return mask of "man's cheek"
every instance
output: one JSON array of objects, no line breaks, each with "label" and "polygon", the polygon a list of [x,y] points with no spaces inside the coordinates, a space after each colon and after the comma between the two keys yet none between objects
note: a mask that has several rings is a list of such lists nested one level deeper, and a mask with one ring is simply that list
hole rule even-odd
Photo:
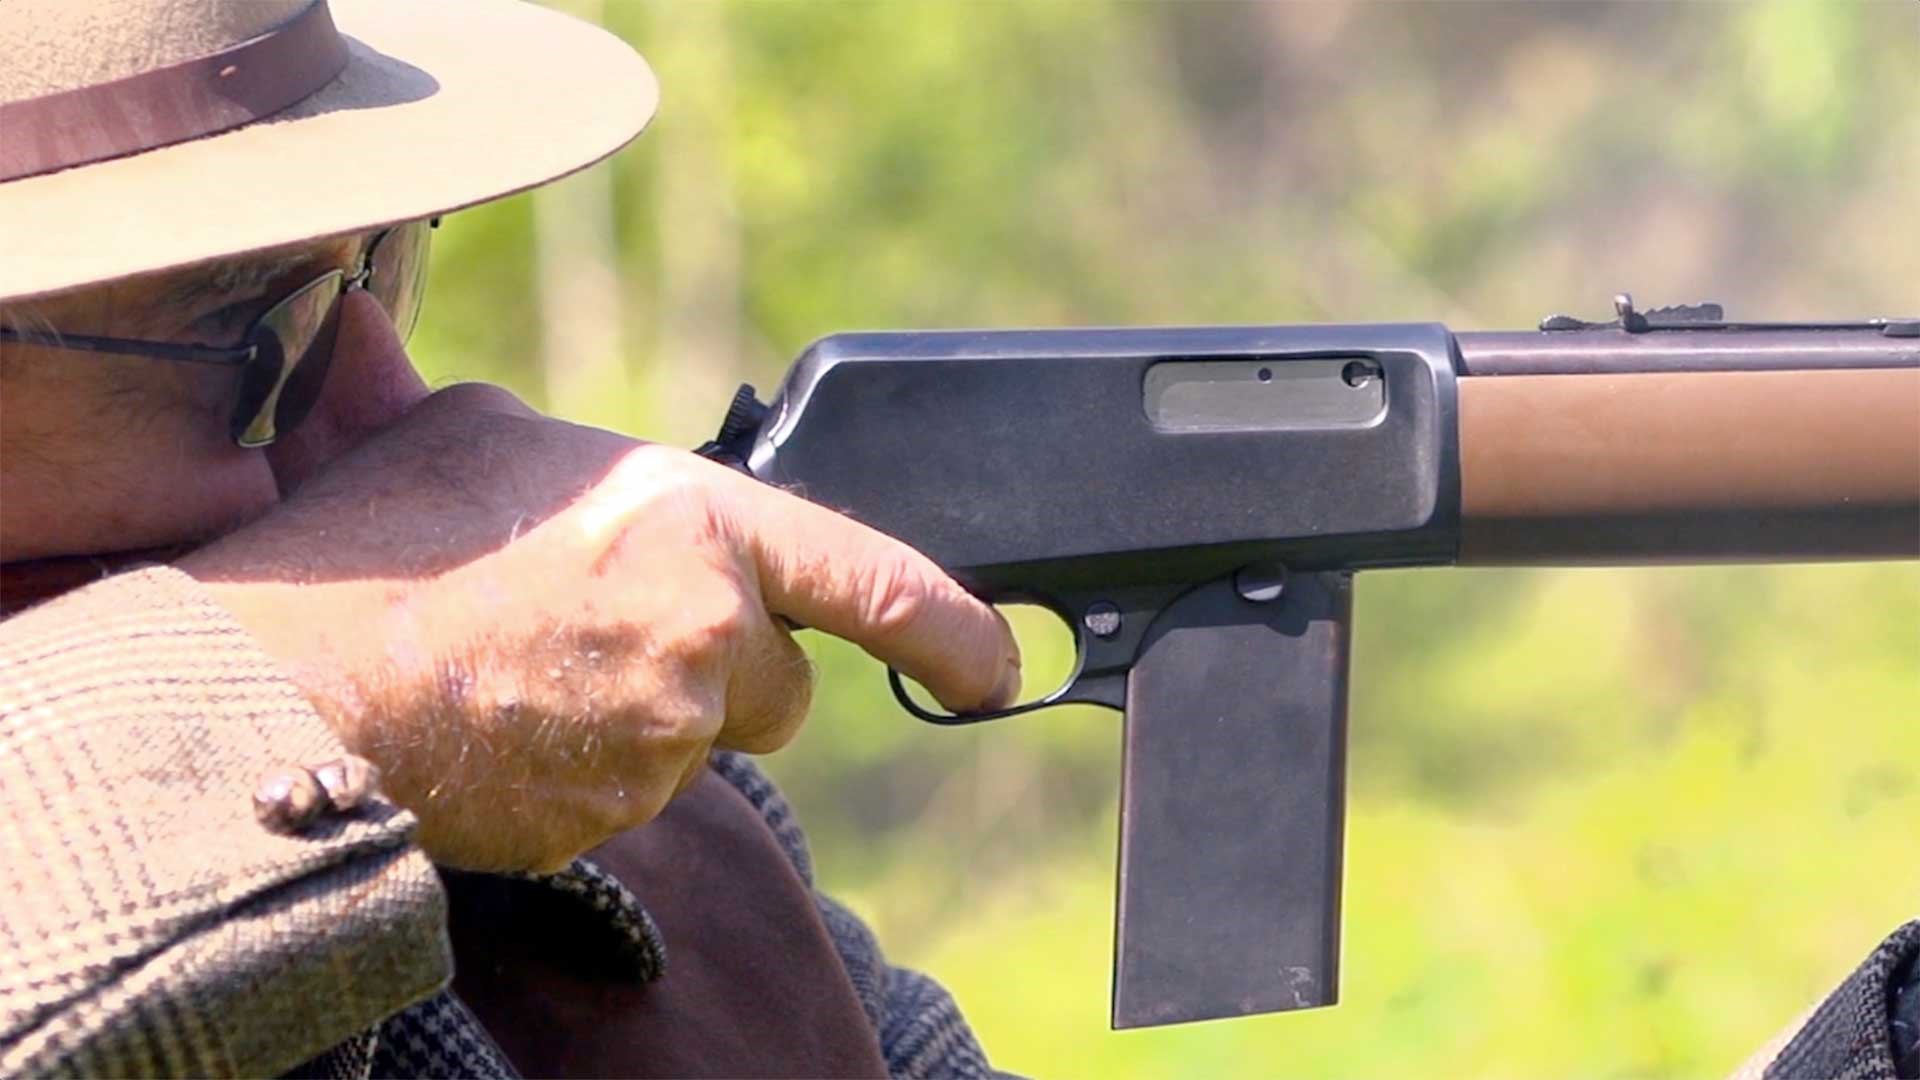
[{"label": "man's cheek", "polygon": [[172,534],[156,541],[162,543],[207,540],[233,530],[273,509],[280,497],[267,461],[256,451],[244,451],[229,444],[217,458],[195,462],[185,455],[166,461],[155,461],[147,478],[152,490],[172,491],[171,505],[156,512],[138,515],[148,530]]},{"label": "man's cheek", "polygon": [[0,558],[7,560],[104,554],[201,542],[236,528],[270,509],[279,497],[263,457],[228,445],[209,455],[193,436],[180,433],[172,440],[155,440],[140,447],[100,444],[90,462],[77,468],[63,463],[49,470],[22,454],[8,462],[0,488],[8,512],[0,516]]}]

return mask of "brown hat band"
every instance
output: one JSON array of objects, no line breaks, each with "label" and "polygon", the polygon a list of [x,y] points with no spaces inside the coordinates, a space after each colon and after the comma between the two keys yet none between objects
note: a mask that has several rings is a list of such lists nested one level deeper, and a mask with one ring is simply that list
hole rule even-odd
[{"label": "brown hat band", "polygon": [[0,105],[0,183],[198,138],[259,120],[302,100],[333,79],[347,65],[348,51],[330,16],[326,0],[316,0],[305,11],[279,27],[219,52],[110,81]]}]

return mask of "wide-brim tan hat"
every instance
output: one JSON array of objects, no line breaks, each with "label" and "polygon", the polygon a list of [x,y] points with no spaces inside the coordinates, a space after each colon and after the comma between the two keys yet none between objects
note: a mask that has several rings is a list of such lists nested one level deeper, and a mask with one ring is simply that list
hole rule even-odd
[{"label": "wide-brim tan hat", "polygon": [[[233,49],[302,17],[313,23],[329,16],[344,46],[344,67],[294,103],[251,122],[199,137],[0,182],[0,301],[35,296],[205,260],[436,215],[542,184],[603,159],[639,133],[657,107],[657,81],[633,49],[603,29],[517,0],[6,0],[0,11],[0,158],[28,135],[17,104]],[[244,59],[212,71],[215,81],[248,74]]]}]

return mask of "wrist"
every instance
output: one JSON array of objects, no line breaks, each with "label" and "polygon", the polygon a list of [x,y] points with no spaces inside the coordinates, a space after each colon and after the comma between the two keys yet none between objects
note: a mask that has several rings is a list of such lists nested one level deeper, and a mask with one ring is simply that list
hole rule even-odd
[{"label": "wrist", "polygon": [[199,580],[212,599],[231,614],[311,704],[348,750],[363,754],[370,740],[364,726],[369,699],[379,686],[402,681],[395,662],[416,649],[404,638],[411,633],[405,604],[387,599],[402,590],[393,582],[353,581],[301,585],[282,582],[228,580],[193,565],[190,558],[179,567]]}]

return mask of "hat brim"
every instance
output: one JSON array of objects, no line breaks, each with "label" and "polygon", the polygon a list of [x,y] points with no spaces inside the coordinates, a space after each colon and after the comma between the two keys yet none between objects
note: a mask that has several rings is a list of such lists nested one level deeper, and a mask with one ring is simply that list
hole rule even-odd
[{"label": "hat brim", "polygon": [[27,298],[200,261],[440,214],[533,187],[588,166],[617,150],[641,131],[657,107],[657,81],[634,49],[600,28],[517,0],[462,0],[456,5],[430,5],[382,0],[330,0],[334,21],[349,42],[350,63],[338,78],[295,106],[253,125],[124,157],[0,185],[0,300]]}]

